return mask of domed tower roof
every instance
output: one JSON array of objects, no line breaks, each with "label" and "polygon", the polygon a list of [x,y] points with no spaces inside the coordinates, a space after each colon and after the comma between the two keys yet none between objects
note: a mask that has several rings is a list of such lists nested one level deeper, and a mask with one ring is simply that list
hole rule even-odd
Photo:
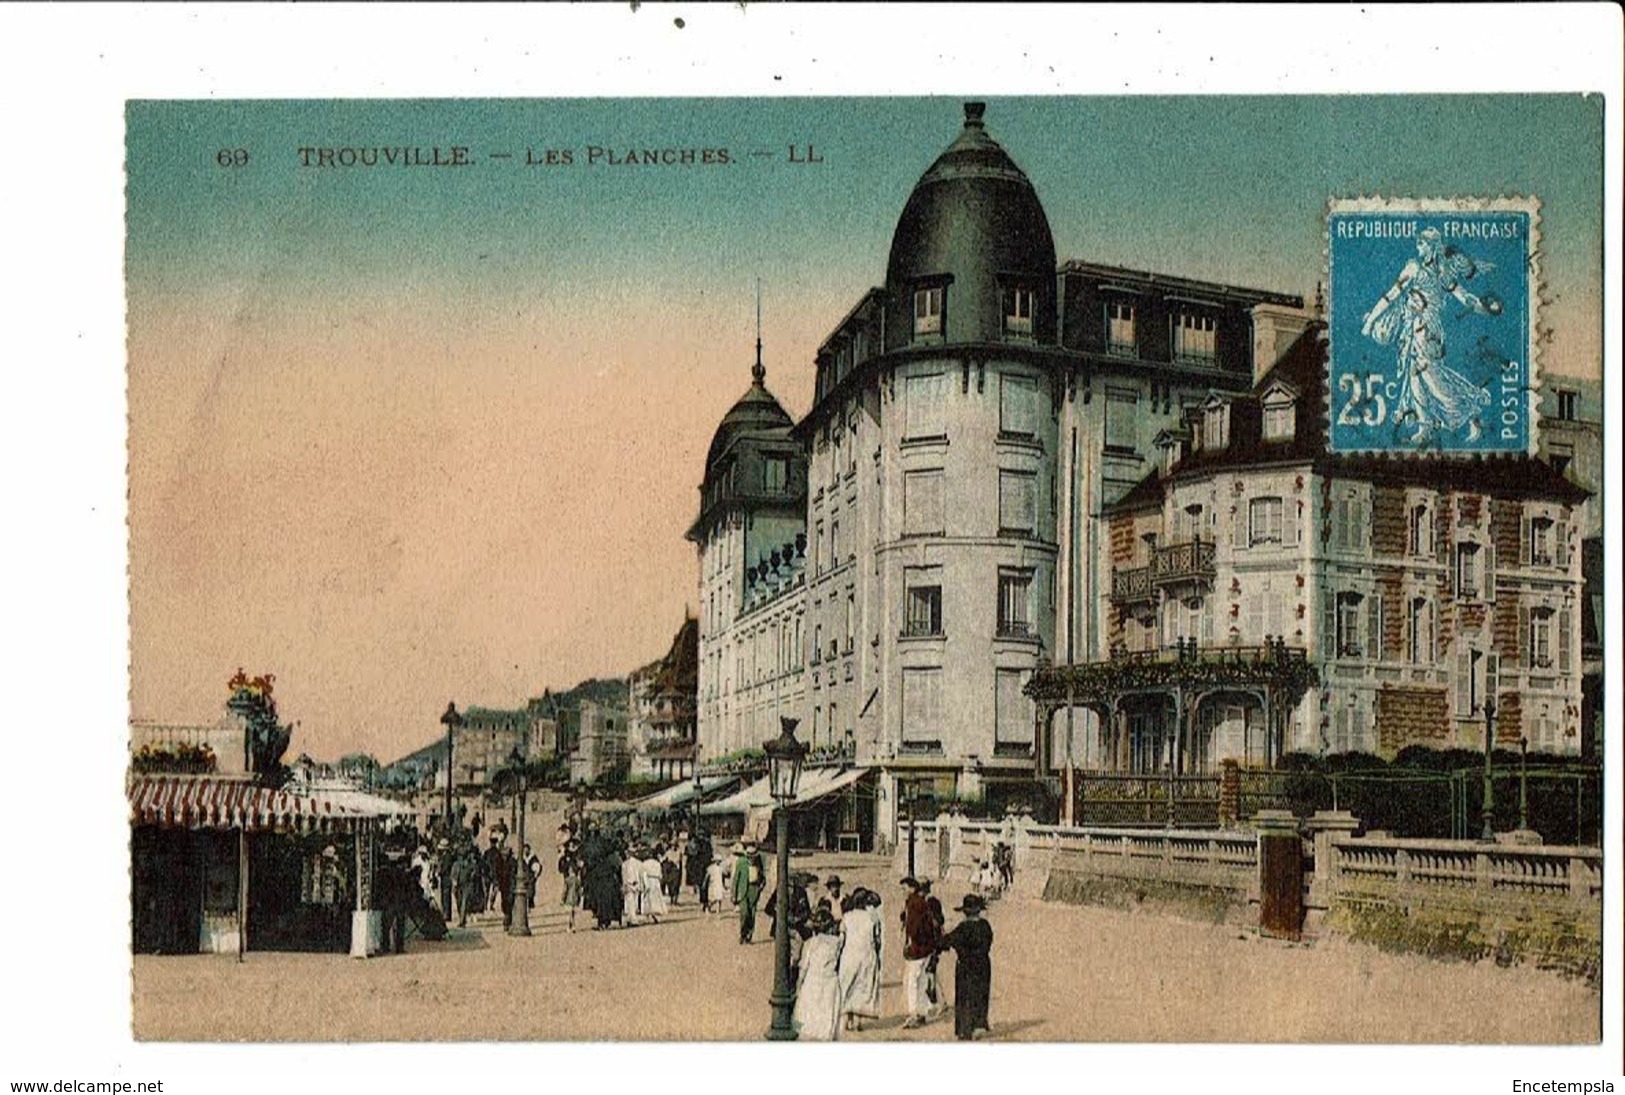
[{"label": "domed tower roof", "polygon": [[[1005,336],[1006,291],[1019,286],[1036,296],[1031,335],[1035,342],[1055,343],[1054,287],[1056,268],[1055,246],[1047,218],[1031,182],[999,144],[986,131],[983,120],[985,103],[966,103],[963,130],[920,178],[904,207],[893,236],[886,279],[887,291],[900,315],[911,316],[913,293],[922,283],[946,284],[944,341],[997,341]],[[905,324],[894,327],[903,342],[909,338]]]},{"label": "domed tower roof", "polygon": [[758,349],[758,358],[752,369],[753,381],[750,387],[723,417],[713,437],[706,460],[706,473],[708,479],[718,459],[736,438],[743,434],[764,431],[788,429],[794,422],[777,400],[765,387],[765,372]]}]

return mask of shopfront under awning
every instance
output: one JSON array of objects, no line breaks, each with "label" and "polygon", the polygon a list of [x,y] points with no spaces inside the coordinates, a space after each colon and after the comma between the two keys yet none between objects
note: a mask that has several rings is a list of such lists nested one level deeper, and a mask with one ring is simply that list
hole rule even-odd
[{"label": "shopfront under awning", "polygon": [[[819,768],[806,770],[802,774],[794,806],[799,807],[813,804],[839,793],[871,773],[872,769],[856,767],[842,768]],[[774,805],[768,779],[764,777],[731,795],[700,807],[700,815],[735,814],[748,814],[753,811],[771,809]]]},{"label": "shopfront under awning", "polygon": [[809,805],[839,793],[855,784],[873,771],[867,768],[849,767],[845,768],[822,768],[803,772],[796,800],[796,806]]},{"label": "shopfront under awning", "polygon": [[740,778],[734,775],[701,780],[698,786],[691,780],[686,780],[636,801],[632,804],[640,814],[655,814],[671,810],[691,802],[697,797],[703,799],[707,796],[712,796],[738,783]]},{"label": "shopfront under awning", "polygon": [[748,814],[756,810],[771,810],[773,803],[768,777],[762,777],[738,791],[714,802],[702,804],[698,812],[703,816],[710,816],[728,814]]}]

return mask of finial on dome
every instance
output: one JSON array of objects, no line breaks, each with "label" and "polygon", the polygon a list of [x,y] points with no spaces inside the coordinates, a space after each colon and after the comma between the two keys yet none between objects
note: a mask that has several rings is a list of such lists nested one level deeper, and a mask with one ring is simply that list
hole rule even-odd
[{"label": "finial on dome", "polygon": [[965,126],[968,128],[982,128],[986,106],[986,102],[964,102]]},{"label": "finial on dome", "polygon": [[761,317],[761,285],[759,277],[756,286],[756,323],[755,362],[752,368],[753,384],[762,385],[765,379],[765,368],[762,361]]}]

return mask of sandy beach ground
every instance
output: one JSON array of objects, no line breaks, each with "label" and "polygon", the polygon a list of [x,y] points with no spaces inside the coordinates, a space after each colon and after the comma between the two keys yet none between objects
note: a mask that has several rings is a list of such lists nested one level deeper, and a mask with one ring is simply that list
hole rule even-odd
[{"label": "sandy beach ground", "polygon": [[[530,939],[508,937],[493,917],[436,943],[412,938],[404,955],[359,960],[332,954],[250,953],[242,964],[231,956],[138,956],[134,962],[133,1028],[138,1039],[202,1041],[659,1040],[758,1040],[768,1026],[774,952],[762,917],[754,946],[740,946],[734,915],[705,916],[685,890],[684,904],[657,925],[593,932],[588,914],[568,933],[552,856],[546,862]],[[1266,940],[1232,927],[1006,897],[989,909],[995,937],[991,1017],[994,1041],[1191,1042],[1589,1043],[1600,1034],[1599,995],[1582,984],[1532,969],[1443,963],[1336,941],[1296,944]],[[892,929],[884,954],[883,1006],[888,1016],[849,1040],[951,1040],[951,1015],[920,1029],[901,1030],[901,943]],[[879,890],[888,923],[896,923],[902,895],[887,859],[832,855],[797,858],[795,865]],[[951,996],[952,957],[944,957],[941,977]],[[939,894],[950,909],[963,894],[955,888]]]}]

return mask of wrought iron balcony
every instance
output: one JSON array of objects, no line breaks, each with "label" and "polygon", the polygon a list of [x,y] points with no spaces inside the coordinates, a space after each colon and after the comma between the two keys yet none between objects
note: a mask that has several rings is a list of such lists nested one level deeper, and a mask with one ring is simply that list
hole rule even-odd
[{"label": "wrought iron balcony", "polygon": [[1113,569],[1111,597],[1113,601],[1127,603],[1152,600],[1153,591],[1151,580],[1152,567],[1148,566],[1126,569]]},{"label": "wrought iron balcony", "polygon": [[1150,569],[1152,584],[1157,585],[1202,581],[1212,584],[1215,572],[1215,546],[1213,542],[1197,540],[1158,547],[1152,553]]}]

